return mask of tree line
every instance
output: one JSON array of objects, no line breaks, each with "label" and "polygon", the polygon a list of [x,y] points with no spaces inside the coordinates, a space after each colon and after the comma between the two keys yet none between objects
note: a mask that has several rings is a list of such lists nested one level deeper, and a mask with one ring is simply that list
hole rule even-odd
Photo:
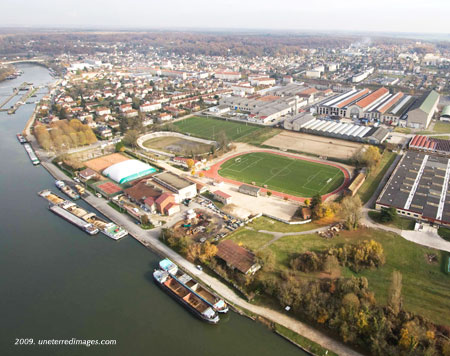
[{"label": "tree line", "polygon": [[91,144],[97,142],[97,138],[91,128],[87,125],[82,124],[78,119],[73,119],[69,121],[65,120],[61,120],[46,126],[48,125],[39,124],[34,127],[34,134],[39,144],[43,149],[48,150],[60,151]]}]

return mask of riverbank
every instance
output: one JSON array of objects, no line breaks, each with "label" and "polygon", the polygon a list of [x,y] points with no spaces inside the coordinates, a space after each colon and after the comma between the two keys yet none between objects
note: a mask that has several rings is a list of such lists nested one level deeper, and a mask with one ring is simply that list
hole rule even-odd
[{"label": "riverbank", "polygon": [[[197,269],[194,264],[190,263],[167,246],[162,243],[159,239],[161,228],[154,229],[149,231],[143,230],[131,220],[131,218],[117,211],[107,204],[106,200],[91,195],[83,199],[90,205],[115,223],[122,226],[129,231],[130,235],[146,247],[161,256],[169,258],[179,265],[189,273],[193,275],[228,301],[239,308],[243,308],[272,322],[279,324],[304,337],[340,355],[356,356],[361,354],[357,352],[326,335],[299,321],[283,313],[272,310],[268,308],[251,304],[242,299],[232,290],[227,286],[215,278]],[[42,156],[42,166],[56,179],[67,179],[67,176],[51,163]]]}]

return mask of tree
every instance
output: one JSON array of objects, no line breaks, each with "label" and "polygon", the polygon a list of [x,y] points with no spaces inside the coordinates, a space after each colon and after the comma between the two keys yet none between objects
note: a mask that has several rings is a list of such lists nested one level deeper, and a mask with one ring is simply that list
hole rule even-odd
[{"label": "tree", "polygon": [[188,169],[191,170],[194,168],[195,162],[193,159],[188,159],[186,162]]},{"label": "tree", "polygon": [[390,285],[387,304],[391,308],[394,315],[398,315],[400,311],[402,308],[402,299],[401,295],[402,285],[402,274],[398,271],[393,271],[392,274],[391,284]]},{"label": "tree", "polygon": [[123,152],[125,150],[125,146],[123,142],[122,141],[118,142],[115,146],[115,151],[118,152]]},{"label": "tree", "polygon": [[256,255],[258,262],[262,267],[263,270],[268,272],[273,271],[276,263],[276,259],[275,255],[273,251],[269,249],[264,249],[266,250],[261,250],[256,253]]},{"label": "tree", "polygon": [[135,148],[137,144],[136,145],[137,140],[139,137],[139,132],[136,130],[130,130],[124,135],[122,142],[126,145]]},{"label": "tree", "polygon": [[360,199],[357,195],[355,196],[348,196],[343,199],[340,205],[340,213],[342,217],[345,221],[345,225],[347,229],[351,230],[357,228],[361,217],[361,212],[362,204]]},{"label": "tree", "polygon": [[382,207],[381,209],[380,216],[380,221],[384,223],[394,221],[397,217],[398,216],[396,208],[393,207],[387,208]]}]

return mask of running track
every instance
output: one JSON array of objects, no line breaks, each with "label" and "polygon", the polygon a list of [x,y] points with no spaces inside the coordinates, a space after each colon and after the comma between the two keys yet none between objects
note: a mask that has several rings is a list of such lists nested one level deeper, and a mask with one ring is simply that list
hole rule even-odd
[{"label": "running track", "polygon": [[[344,175],[344,181],[342,185],[334,191],[322,196],[323,201],[324,200],[333,195],[343,190],[349,183],[350,179],[350,175],[347,169],[337,164],[308,158],[301,157],[296,155],[277,151],[267,150],[249,150],[251,151],[242,152],[232,155],[222,160],[211,166],[209,170],[204,171],[205,176],[213,179],[217,181],[223,181],[231,184],[240,186],[245,183],[234,180],[220,176],[218,172],[222,164],[229,160],[242,155],[259,152],[275,154],[291,158],[313,162],[327,165],[335,167],[342,171]],[[287,197],[289,199],[295,201],[301,202],[310,197],[300,197],[267,189],[261,187],[261,191],[264,192],[270,191],[274,195],[283,198]]]}]

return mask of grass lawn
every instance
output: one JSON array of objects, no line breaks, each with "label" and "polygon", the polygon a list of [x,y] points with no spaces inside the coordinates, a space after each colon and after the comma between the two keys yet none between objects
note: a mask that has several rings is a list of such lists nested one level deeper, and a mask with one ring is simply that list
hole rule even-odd
[{"label": "grass lawn", "polygon": [[450,133],[450,123],[448,123],[440,121],[436,121],[434,125],[434,127],[432,133]]},{"label": "grass lawn", "polygon": [[[357,274],[346,268],[341,268],[342,276],[349,276],[353,275],[366,277],[369,282],[369,287],[375,294],[377,301],[382,304],[386,303],[392,272],[397,269],[403,276],[403,289],[402,293],[405,309],[423,315],[435,322],[450,325],[450,276],[443,273],[441,265],[444,254],[439,251],[410,242],[393,233],[375,229],[365,229],[350,232],[346,231],[341,232],[338,236],[332,239],[325,239],[315,234],[283,237],[267,247],[275,253],[277,262],[277,270],[281,271],[287,268],[292,253],[304,252],[308,250],[319,251],[346,243],[354,243],[360,240],[374,239],[382,244],[386,258],[386,263],[383,267],[373,270],[365,270]],[[430,264],[427,260],[427,253],[436,254],[439,260],[436,264]],[[305,275],[305,277],[317,278],[316,274]]]},{"label": "grass lawn", "polygon": [[196,116],[194,116],[183,120],[175,122],[174,125],[178,127],[182,133],[188,134],[199,137],[213,140],[217,140],[219,133],[223,131],[230,141],[238,141],[246,139],[246,137],[253,133],[265,129],[262,127],[233,121],[229,121],[222,119],[211,118]]},{"label": "grass lawn", "polygon": [[411,129],[410,128],[396,127],[394,128],[394,132],[402,133],[406,134],[410,134],[411,133]]},{"label": "grass lawn", "polygon": [[282,222],[262,216],[254,220],[250,223],[247,226],[255,230],[261,230],[279,232],[301,232],[315,229],[321,226],[321,225],[314,222],[304,224],[292,225],[287,224]]},{"label": "grass lawn", "polygon": [[229,235],[227,238],[237,243],[242,245],[251,250],[255,252],[266,243],[273,239],[273,235],[265,233],[262,233],[255,231],[243,228]]},{"label": "grass lawn", "polygon": [[369,211],[368,214],[369,216],[374,222],[388,226],[398,228],[404,230],[414,230],[415,222],[414,220],[406,218],[399,216],[396,217],[393,221],[386,223],[381,222],[380,219],[381,213],[378,211]]},{"label": "grass lawn", "polygon": [[448,241],[450,241],[450,230],[449,228],[441,227],[438,230],[438,234],[444,239]]},{"label": "grass lawn", "polygon": [[371,198],[374,193],[378,187],[381,180],[386,172],[393,162],[396,156],[396,154],[387,150],[385,150],[382,155],[382,157],[378,165],[375,169],[370,172],[365,181],[359,190],[358,194],[364,204]]},{"label": "grass lawn", "polygon": [[280,192],[305,197],[311,197],[317,194],[324,195],[338,188],[344,182],[344,175],[341,170],[335,167],[305,160],[287,157],[269,153],[257,152],[242,155],[233,159],[226,161],[220,168],[219,173],[221,176],[237,180],[251,185],[254,181],[257,186],[264,187],[266,184],[268,188]]}]

